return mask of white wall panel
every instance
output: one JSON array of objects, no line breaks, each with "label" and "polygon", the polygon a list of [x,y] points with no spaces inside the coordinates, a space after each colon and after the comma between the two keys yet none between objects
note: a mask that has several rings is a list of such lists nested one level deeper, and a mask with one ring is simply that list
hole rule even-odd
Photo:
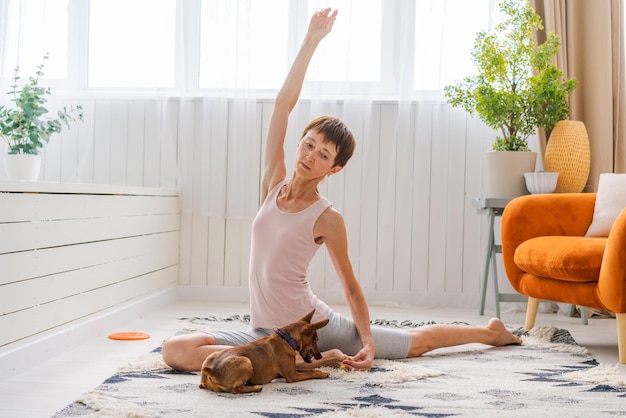
[{"label": "white wall panel", "polygon": [[128,110],[127,142],[126,175],[126,185],[146,185],[144,181],[144,164],[145,130],[146,124],[155,123],[157,121],[150,121],[146,119],[146,105],[144,101],[138,100],[130,100]]},{"label": "white wall panel", "polygon": [[210,244],[208,238],[208,233],[209,217],[198,215],[192,215],[191,244],[188,248],[191,256],[190,265],[190,284],[198,286],[206,286],[208,283],[208,248]]},{"label": "white wall panel", "polygon": [[427,297],[430,271],[429,259],[430,255],[430,237],[431,221],[430,217],[431,207],[431,194],[438,192],[431,189],[431,180],[432,160],[431,156],[433,127],[433,105],[416,104],[416,111],[414,115],[415,148],[413,158],[413,197],[411,201],[412,221],[412,241],[411,248],[412,252],[411,265],[411,288],[413,293],[422,297]]},{"label": "white wall panel", "polygon": [[[193,215],[181,212],[180,215],[181,223],[180,231],[179,268],[179,284],[183,286],[191,286],[192,246]],[[184,247],[185,251],[181,252]]]},{"label": "white wall panel", "polygon": [[126,185],[128,163],[129,117],[129,102],[117,100],[111,103],[110,116],[111,114],[110,127],[110,135],[109,139],[110,145],[110,166],[111,166],[108,183],[118,185]]},{"label": "white wall panel", "polygon": [[[363,190],[361,186],[363,175],[364,145],[370,132],[371,107],[361,103],[345,103],[344,108],[343,120],[350,128],[357,141],[356,149],[346,168],[337,174],[337,178],[333,178],[332,183],[342,181],[343,203],[341,211],[344,215],[347,233],[351,240],[348,247],[348,251],[356,276],[363,280],[362,275],[363,270],[359,255],[360,251],[363,198]],[[365,281],[361,284],[365,286]]]},{"label": "white wall panel", "polygon": [[[111,133],[114,123],[112,117],[112,101],[107,99],[96,102],[95,107],[94,130],[94,178],[93,182],[99,184],[111,184],[111,170],[119,170],[118,162],[112,166],[111,148],[113,146]],[[116,126],[119,121],[115,121]]]},{"label": "white wall panel", "polygon": [[428,292],[434,292],[441,293],[445,291],[446,285],[446,256],[447,204],[446,200],[448,184],[447,172],[449,153],[448,143],[449,115],[441,106],[433,105],[433,127],[431,135],[431,170],[429,174],[431,194],[430,199],[430,212],[428,216],[430,222],[428,248],[429,253]]},{"label": "white wall panel", "polygon": [[393,260],[394,264],[393,275],[393,291],[408,293],[411,289],[411,274],[412,220],[414,215],[411,203],[414,192],[413,183],[413,157],[415,145],[415,135],[412,116],[415,108],[408,104],[399,107],[397,127],[395,138],[396,143],[395,188],[393,225],[394,240],[393,245]]},{"label": "white wall panel", "polygon": [[361,197],[361,212],[360,239],[358,243],[351,243],[352,247],[357,245],[359,253],[351,261],[359,266],[359,279],[367,295],[374,293],[377,289],[378,278],[384,280],[385,276],[379,276],[377,265],[377,254],[379,234],[378,220],[379,196],[379,176],[380,166],[379,151],[381,140],[381,108],[377,106],[372,109],[369,130],[361,142],[363,161],[360,189]]},{"label": "white wall panel", "polygon": [[[224,284],[225,270],[226,229],[226,222],[221,218],[216,218],[210,217],[207,237],[208,248],[207,249],[207,282],[209,286],[214,286],[218,287]],[[242,250],[247,247],[244,241],[241,245]]]},{"label": "white wall panel", "polygon": [[[375,303],[453,306],[478,306],[482,254],[486,240],[484,230],[486,221],[471,206],[471,199],[480,195],[482,176],[482,158],[496,134],[461,111],[440,102],[403,103],[387,102],[366,103],[333,101],[313,105],[303,99],[292,112],[285,145],[288,174],[292,171],[296,146],[304,125],[323,112],[338,115],[349,125],[358,140],[355,155],[344,170],[321,183],[320,190],[344,216],[349,240],[349,252],[356,274],[369,300]],[[265,100],[254,102],[215,98],[155,99],[100,98],[85,106],[85,122],[71,128],[46,147],[42,178],[51,181],[118,184],[128,186],[174,187],[180,192],[180,250],[179,282],[183,295],[214,298],[247,296],[247,274],[251,223],[258,206],[263,146],[273,102]],[[323,298],[332,303],[343,301],[343,292],[324,247],[310,265],[310,283]],[[39,227],[33,226],[14,241],[26,247]],[[84,221],[85,233],[104,228],[95,221]],[[13,235],[15,226],[4,225],[4,233]]]}]

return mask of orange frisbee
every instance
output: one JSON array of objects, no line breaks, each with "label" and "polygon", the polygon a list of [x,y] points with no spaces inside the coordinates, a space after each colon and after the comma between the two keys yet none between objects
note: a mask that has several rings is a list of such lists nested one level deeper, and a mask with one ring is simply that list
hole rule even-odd
[{"label": "orange frisbee", "polygon": [[113,333],[108,336],[109,339],[118,340],[141,340],[150,338],[150,335],[142,332],[116,332],[118,333]]}]

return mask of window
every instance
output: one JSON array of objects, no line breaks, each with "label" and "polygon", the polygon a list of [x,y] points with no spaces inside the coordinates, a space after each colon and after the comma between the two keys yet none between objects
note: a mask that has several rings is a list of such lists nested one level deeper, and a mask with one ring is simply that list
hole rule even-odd
[{"label": "window", "polygon": [[493,22],[498,10],[495,0],[447,0],[441,1],[417,0],[415,14],[415,75],[414,90],[442,90],[444,86],[473,73],[474,69],[471,54],[476,33],[494,26]]},{"label": "window", "polygon": [[328,82],[379,82],[381,78],[381,61],[382,23],[383,9],[382,0],[354,0],[350,2],[342,1],[327,2],[309,1],[307,12],[307,21],[302,24],[308,24],[308,19],[315,11],[325,7],[331,7],[339,10],[339,23],[333,27],[332,36],[332,41],[321,45],[318,56],[324,57],[324,61],[338,64],[322,66],[313,61],[309,73],[309,80]]},{"label": "window", "polygon": [[176,0],[89,0],[89,58],[88,83],[89,87],[122,87],[143,88],[147,87],[172,88],[175,83],[175,44]]},{"label": "window", "polygon": [[6,35],[5,49],[1,60],[3,64],[1,70],[4,75],[11,77],[16,66],[20,66],[20,75],[34,75],[37,67],[42,61],[43,53],[49,53],[50,59],[46,62],[44,70],[46,78],[66,79],[67,75],[68,47],[68,0],[51,1],[45,0],[29,0],[18,2],[13,1],[7,4],[7,14],[5,31]]},{"label": "window", "polygon": [[152,88],[166,89],[174,94],[204,94],[201,89],[222,89],[231,94],[234,89],[252,89],[272,92],[279,88],[306,30],[311,14],[323,7],[337,8],[340,15],[328,41],[321,44],[312,61],[306,78],[310,84],[320,83],[325,94],[348,94],[373,93],[381,97],[414,97],[422,91],[441,91],[444,86],[471,73],[473,68],[470,52],[476,32],[494,26],[498,0],[274,0],[4,0],[9,17],[1,19],[6,41],[2,56],[3,76],[11,75],[16,62],[25,68],[36,68],[44,51],[51,52],[45,73],[49,77],[67,78],[71,88],[123,89]]},{"label": "window", "polygon": [[243,3],[238,1],[210,0],[202,2],[200,33],[200,55],[199,88],[243,88],[274,89],[279,88],[288,65],[287,53],[289,34],[288,15],[289,5],[287,0],[278,0],[250,1],[248,11],[243,7]]}]

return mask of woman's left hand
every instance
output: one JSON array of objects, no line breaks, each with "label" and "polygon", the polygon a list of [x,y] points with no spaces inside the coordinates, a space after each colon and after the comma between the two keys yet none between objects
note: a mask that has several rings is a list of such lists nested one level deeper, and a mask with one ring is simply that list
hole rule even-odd
[{"label": "woman's left hand", "polygon": [[342,361],[342,365],[348,368],[353,370],[364,371],[369,371],[373,365],[374,355],[374,350],[371,346],[366,346],[361,349],[356,355],[352,357],[348,357]]}]

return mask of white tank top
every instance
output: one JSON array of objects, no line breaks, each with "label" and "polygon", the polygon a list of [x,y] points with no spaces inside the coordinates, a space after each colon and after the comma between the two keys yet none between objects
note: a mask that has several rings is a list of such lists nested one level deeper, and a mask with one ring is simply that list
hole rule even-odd
[{"label": "white tank top", "polygon": [[318,321],[327,318],[331,312],[331,308],[313,294],[308,279],[308,270],[310,262],[320,246],[314,241],[313,226],[319,217],[332,203],[323,197],[302,211],[295,213],[287,213],[280,210],[276,203],[279,191],[290,181],[288,179],[281,182],[270,191],[255,218],[252,227],[249,286],[251,310],[251,326],[257,328],[269,328],[283,326],[298,320],[315,308],[316,313],[312,321]]}]

